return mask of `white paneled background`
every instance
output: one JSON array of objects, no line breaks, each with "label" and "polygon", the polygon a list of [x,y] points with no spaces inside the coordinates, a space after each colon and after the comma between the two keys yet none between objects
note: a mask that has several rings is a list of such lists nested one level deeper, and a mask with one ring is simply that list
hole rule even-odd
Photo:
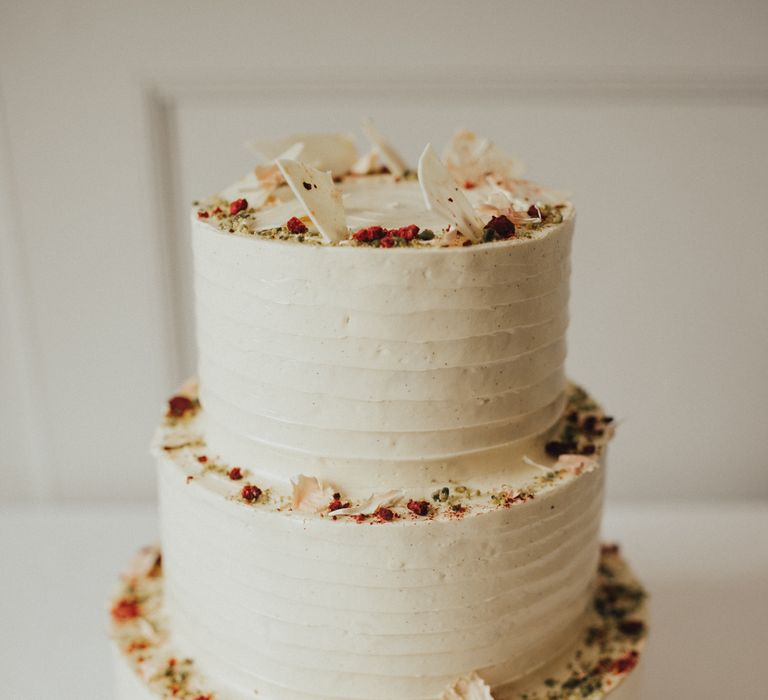
[{"label": "white paneled background", "polygon": [[763,2],[436,2],[223,2],[200,5],[179,2],[0,2],[0,501],[150,499],[155,485],[146,446],[167,394],[195,367],[186,219],[188,202],[217,190],[253,165],[245,140],[308,130],[355,130],[361,118],[372,115],[412,161],[428,140],[440,146],[456,126],[469,126],[526,159],[533,177],[573,192],[579,211],[575,256],[569,365],[572,376],[588,385],[620,420],[620,432],[611,453],[610,496],[617,499],[768,498],[767,420],[768,361],[768,4]]}]

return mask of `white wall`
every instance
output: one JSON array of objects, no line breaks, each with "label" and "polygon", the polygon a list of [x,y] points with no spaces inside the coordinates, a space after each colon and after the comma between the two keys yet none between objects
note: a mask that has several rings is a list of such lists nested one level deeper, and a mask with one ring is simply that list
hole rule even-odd
[{"label": "white wall", "polygon": [[763,214],[768,176],[768,5],[761,2],[598,2],[480,3],[437,2],[213,3],[192,10],[187,3],[114,2],[2,3],[0,11],[0,500],[150,498],[154,484],[146,445],[166,394],[194,366],[185,211],[189,200],[220,188],[253,164],[242,142],[254,136],[320,128],[354,129],[361,116],[372,115],[413,160],[426,140],[441,143],[456,125],[467,125],[490,136],[531,163],[531,175],[574,191],[579,210],[569,361],[571,374],[588,385],[623,422],[611,456],[611,497],[768,497],[768,458],[763,447],[763,398],[768,392],[768,226]]}]

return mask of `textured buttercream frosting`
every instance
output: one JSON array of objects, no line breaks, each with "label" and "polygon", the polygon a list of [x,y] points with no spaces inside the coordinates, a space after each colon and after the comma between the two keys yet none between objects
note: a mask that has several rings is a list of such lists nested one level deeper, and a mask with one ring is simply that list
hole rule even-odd
[{"label": "textured buttercream frosting", "polygon": [[[213,449],[260,472],[265,481],[286,484],[292,475],[302,472],[340,482],[351,492],[429,484],[433,479],[459,478],[478,470],[491,479],[516,466],[560,415],[564,403],[567,308],[573,214],[568,208],[561,223],[543,227],[525,238],[467,247],[390,249],[292,244],[224,232],[205,220],[192,219],[201,402],[208,418],[207,439]],[[352,193],[365,192],[367,220],[384,220],[387,225],[429,225],[432,215],[417,203],[418,184],[376,176],[350,180]],[[295,214],[296,201],[266,210],[264,226]],[[388,209],[389,200],[403,204]]]},{"label": "textured buttercream frosting", "polygon": [[[637,669],[647,632],[647,614],[644,603],[644,592],[613,546],[605,546],[601,554],[600,570],[591,604],[585,615],[583,628],[574,643],[536,672],[513,684],[493,690],[493,700],[567,700],[582,699],[638,700],[640,676]],[[206,673],[196,657],[191,657],[182,640],[174,639],[164,605],[167,585],[159,561],[159,550],[147,547],[137,558],[144,566],[133,566],[125,575],[112,604],[112,631],[117,673],[116,700],[156,700],[161,697],[182,700],[239,700],[254,697],[252,693],[245,694],[224,686]],[[472,700],[491,697],[488,684],[475,672],[463,675],[439,696],[443,700]],[[279,695],[259,692],[255,697],[290,697],[281,691]],[[379,697],[390,699],[399,695],[385,693]],[[480,694],[464,694],[469,688]]]},{"label": "textured buttercream frosting", "polygon": [[195,205],[192,228],[199,381],[174,396],[155,442],[160,490],[162,573],[157,552],[145,554],[113,609],[124,700],[162,695],[189,700],[454,700],[526,700],[632,694],[623,677],[636,665],[645,627],[640,589],[616,589],[605,550],[598,575],[605,450],[613,422],[584,391],[566,382],[564,370],[574,209],[563,197],[519,178],[519,165],[467,131],[456,135],[442,163],[428,146],[419,163],[418,180],[380,132],[367,126],[374,150],[359,162],[349,137],[309,135],[259,147],[275,159],[212,199]]},{"label": "textured buttercream frosting", "polygon": [[[236,699],[250,697],[255,689],[265,698],[300,700],[437,699],[454,677],[477,670],[496,688],[522,680],[567,649],[584,628],[595,579],[604,476],[602,459],[612,423],[583,391],[571,387],[566,413],[557,423],[553,437],[573,440],[573,449],[589,455],[526,464],[492,489],[479,478],[465,483],[438,482],[411,494],[411,500],[394,498],[383,515],[355,515],[356,499],[340,492],[345,508],[330,503],[317,514],[298,510],[289,496],[260,482],[261,472],[223,463],[206,442],[206,415],[190,395],[180,418],[170,415],[157,440],[167,612],[177,643],[197,659],[202,670]],[[265,487],[254,500],[247,490],[258,483]]]}]

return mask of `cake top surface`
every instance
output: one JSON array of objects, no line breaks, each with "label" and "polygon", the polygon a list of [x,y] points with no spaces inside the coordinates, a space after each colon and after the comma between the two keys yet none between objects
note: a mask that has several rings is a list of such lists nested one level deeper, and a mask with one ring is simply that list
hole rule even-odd
[{"label": "cake top surface", "polygon": [[313,244],[376,248],[417,248],[458,247],[504,241],[514,244],[543,235],[574,213],[567,195],[523,179],[523,163],[500,152],[493,143],[463,129],[455,134],[439,159],[429,145],[424,149],[416,170],[412,170],[370,123],[364,128],[371,142],[371,149],[361,157],[351,136],[336,134],[301,134],[278,141],[253,144],[266,161],[215,197],[195,203],[195,218],[225,232],[273,240]]}]

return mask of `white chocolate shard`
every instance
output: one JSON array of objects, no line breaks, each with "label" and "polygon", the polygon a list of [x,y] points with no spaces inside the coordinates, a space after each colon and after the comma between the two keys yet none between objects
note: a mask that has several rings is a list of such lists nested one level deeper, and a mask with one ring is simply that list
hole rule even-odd
[{"label": "white chocolate shard", "polygon": [[489,687],[475,672],[473,672],[465,676],[460,677],[454,684],[443,693],[441,700],[494,700]]},{"label": "white chocolate shard", "polygon": [[525,167],[522,161],[508,156],[501,151],[489,140],[478,136],[469,130],[463,129],[456,131],[443,152],[443,161],[448,169],[460,183],[476,186],[482,183],[489,174],[501,180],[521,178],[525,171]]},{"label": "white chocolate shard", "polygon": [[327,509],[333,498],[334,488],[329,484],[315,477],[311,477],[300,474],[295,482],[291,482],[293,487],[292,498],[292,505],[294,509],[306,512],[312,512],[317,513]]},{"label": "white chocolate shard", "polygon": [[364,175],[371,174],[377,171],[381,166],[378,149],[374,147],[360,157],[352,167],[350,172],[356,175]]},{"label": "white chocolate shard", "polygon": [[346,214],[342,203],[341,192],[334,184],[332,176],[329,172],[323,172],[302,162],[284,159],[276,162],[291,190],[302,205],[315,226],[328,243],[337,243],[347,238],[349,233],[346,223]]},{"label": "white chocolate shard", "polygon": [[[268,163],[257,165],[254,170],[222,193],[223,197],[230,200],[242,197],[246,197],[249,205],[255,209],[262,209],[276,189],[286,182],[275,161]],[[283,159],[297,160],[301,155],[304,148],[303,143],[295,143],[277,157]]]},{"label": "white chocolate shard", "polygon": [[421,155],[418,165],[418,177],[427,208],[445,218],[447,222],[453,225],[470,240],[478,241],[482,234],[484,225],[452,175],[438,158],[431,146],[428,144]]},{"label": "white chocolate shard", "polygon": [[386,492],[372,495],[367,499],[358,505],[336,510],[331,513],[335,516],[348,515],[372,515],[380,508],[390,508],[398,505],[405,495],[402,490],[393,490]]},{"label": "white chocolate shard", "polygon": [[283,154],[290,148],[300,143],[303,147],[301,154],[301,160],[308,165],[323,171],[330,171],[333,176],[339,177],[347,174],[358,159],[358,153],[353,137],[348,134],[313,134],[300,134],[274,141],[259,141],[250,143],[249,147],[269,161],[287,159]]},{"label": "white chocolate shard", "polygon": [[378,155],[391,174],[397,177],[402,177],[408,169],[407,163],[386,139],[381,132],[377,129],[372,120],[369,119],[363,122],[362,129],[366,136],[374,147],[378,150]]}]

